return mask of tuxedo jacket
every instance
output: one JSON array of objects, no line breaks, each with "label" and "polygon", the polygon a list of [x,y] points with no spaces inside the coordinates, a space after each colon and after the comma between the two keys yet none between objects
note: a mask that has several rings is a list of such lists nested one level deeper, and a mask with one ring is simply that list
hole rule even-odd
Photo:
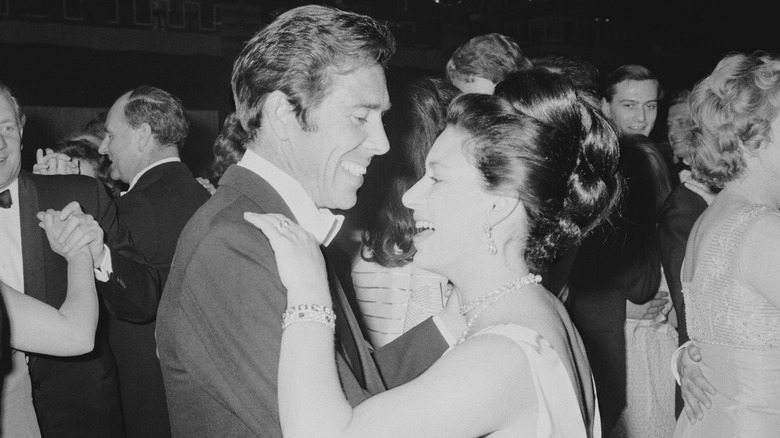
[{"label": "tuxedo jacket", "polygon": [[[81,176],[49,176],[33,175],[21,170],[19,177],[19,200],[25,293],[55,307],[61,306],[67,295],[67,261],[51,250],[44,232],[38,225],[37,212],[49,209],[60,210],[72,201],[78,201],[84,212],[93,216],[102,227],[111,253],[113,272],[107,282],[97,282],[102,305],[117,314],[133,320],[142,320],[148,316],[146,308],[151,297],[155,297],[159,290],[159,281],[155,270],[142,260],[118,225],[116,207],[99,181]],[[28,363],[33,389],[33,400],[43,437],[69,437],[124,436],[114,361],[104,335],[105,309],[101,308],[101,319],[96,333],[95,350],[79,357],[60,358],[30,353]]]},{"label": "tuxedo jacket", "polygon": [[[233,165],[223,176],[217,191],[192,218],[182,233],[158,312],[157,339],[173,433],[178,437],[281,437],[277,399],[277,378],[281,334],[281,315],[286,305],[285,289],[280,280],[272,248],[262,232],[244,220],[243,212],[280,213],[294,220],[292,213],[277,192],[264,180],[249,170]],[[337,365],[344,390],[353,406],[370,395],[412,379],[421,373],[446,350],[447,344],[430,319],[390,344],[372,354],[338,281],[330,268],[330,282],[337,327]]]},{"label": "tuxedo jacket", "polygon": [[619,418],[626,401],[625,312],[626,300],[641,304],[652,298],[659,290],[661,270],[657,247],[657,208],[665,194],[656,193],[653,178],[663,177],[670,178],[669,175],[653,175],[648,160],[664,160],[658,151],[650,147],[636,147],[621,144],[621,154],[619,168],[627,182],[621,207],[610,219],[583,240],[576,257],[569,281],[570,290],[567,305],[570,315],[581,335],[592,367],[597,390],[603,430],[606,436]]},{"label": "tuxedo jacket", "polygon": [[[681,281],[681,269],[686,250],[688,237],[695,222],[707,207],[707,203],[701,196],[687,188],[684,184],[680,184],[670,193],[661,210],[659,222],[659,249],[660,257],[678,323],[677,331],[680,345],[689,340],[687,329],[684,302]],[[679,386],[675,384],[675,413],[677,417],[681,414],[684,405]]]},{"label": "tuxedo jacket", "polygon": [[[194,177],[186,165],[180,162],[171,162],[155,166],[142,175],[130,191],[116,199],[120,225],[126,230],[132,244],[157,271],[163,285],[167,278],[179,235],[187,222],[195,212],[211,195]],[[144,324],[128,322],[112,317],[108,323],[109,343],[116,360],[127,438],[150,438],[171,436],[161,371],[156,351],[154,320]]]}]

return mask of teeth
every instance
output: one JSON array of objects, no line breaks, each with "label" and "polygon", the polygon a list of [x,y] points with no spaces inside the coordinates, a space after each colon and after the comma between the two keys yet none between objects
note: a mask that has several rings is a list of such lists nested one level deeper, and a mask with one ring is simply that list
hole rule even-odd
[{"label": "teeth", "polygon": [[367,170],[366,167],[360,165],[352,162],[342,162],[341,165],[345,170],[353,175],[357,176],[361,176],[365,174]]},{"label": "teeth", "polygon": [[435,230],[435,227],[433,223],[428,221],[419,220],[415,222],[415,226],[418,231],[423,231],[428,229],[433,230]]}]

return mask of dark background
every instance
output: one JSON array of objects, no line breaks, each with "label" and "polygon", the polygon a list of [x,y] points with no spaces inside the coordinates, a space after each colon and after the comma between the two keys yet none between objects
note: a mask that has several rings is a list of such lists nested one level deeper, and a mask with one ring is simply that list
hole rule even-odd
[{"label": "dark background", "polygon": [[224,117],[233,110],[229,82],[233,59],[242,45],[253,33],[286,9],[306,3],[319,3],[367,14],[391,25],[400,46],[388,69],[389,87],[416,75],[442,76],[446,62],[455,48],[475,35],[495,31],[514,37],[529,57],[555,53],[582,57],[597,66],[604,77],[619,64],[640,63],[657,73],[665,89],[688,88],[713,69],[718,60],[729,51],[777,51],[780,40],[777,36],[772,2],[740,1],[726,3],[698,0],[621,1],[589,0],[405,0],[363,1],[335,0],[318,2],[237,0],[0,0],[0,81],[11,87],[32,116],[25,130],[24,168],[31,168],[36,148],[52,144],[65,134],[80,127],[99,112],[107,109],[119,95],[143,83],[158,86],[180,97],[194,119],[183,158],[196,174],[206,175],[211,159],[211,147]]}]

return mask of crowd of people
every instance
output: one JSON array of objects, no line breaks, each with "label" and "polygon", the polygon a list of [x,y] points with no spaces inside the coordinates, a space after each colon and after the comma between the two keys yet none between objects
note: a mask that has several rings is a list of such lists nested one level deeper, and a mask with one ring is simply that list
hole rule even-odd
[{"label": "crowd of people", "polygon": [[[0,83],[0,356],[3,366],[0,437],[614,437],[772,437],[780,430],[780,271],[772,268],[780,252],[780,55],[730,53],[692,87],[666,93],[658,77],[644,65],[622,65],[604,77],[585,59],[557,55],[529,58],[511,37],[495,33],[476,36],[455,50],[440,76],[421,75],[389,89],[384,71],[396,47],[389,27],[365,15],[314,5],[287,10],[246,42],[230,76],[235,106],[214,144],[213,181],[195,178],[180,156],[190,128],[183,101],[165,90],[143,84],[117,97],[110,109],[51,147],[38,151],[30,172],[21,167],[24,110],[9,84]],[[666,140],[656,142],[649,136],[666,105]]]}]

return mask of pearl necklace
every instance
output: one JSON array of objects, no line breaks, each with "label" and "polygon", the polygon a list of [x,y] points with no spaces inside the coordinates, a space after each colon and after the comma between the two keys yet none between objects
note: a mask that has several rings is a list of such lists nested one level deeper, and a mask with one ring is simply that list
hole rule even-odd
[{"label": "pearl necklace", "polygon": [[460,314],[465,316],[470,311],[477,309],[475,313],[468,319],[466,327],[458,340],[456,346],[465,341],[466,337],[477,320],[485,310],[505,296],[511,293],[519,290],[528,285],[540,283],[542,279],[540,275],[530,273],[525,276],[514,280],[463,305],[459,309]]}]

